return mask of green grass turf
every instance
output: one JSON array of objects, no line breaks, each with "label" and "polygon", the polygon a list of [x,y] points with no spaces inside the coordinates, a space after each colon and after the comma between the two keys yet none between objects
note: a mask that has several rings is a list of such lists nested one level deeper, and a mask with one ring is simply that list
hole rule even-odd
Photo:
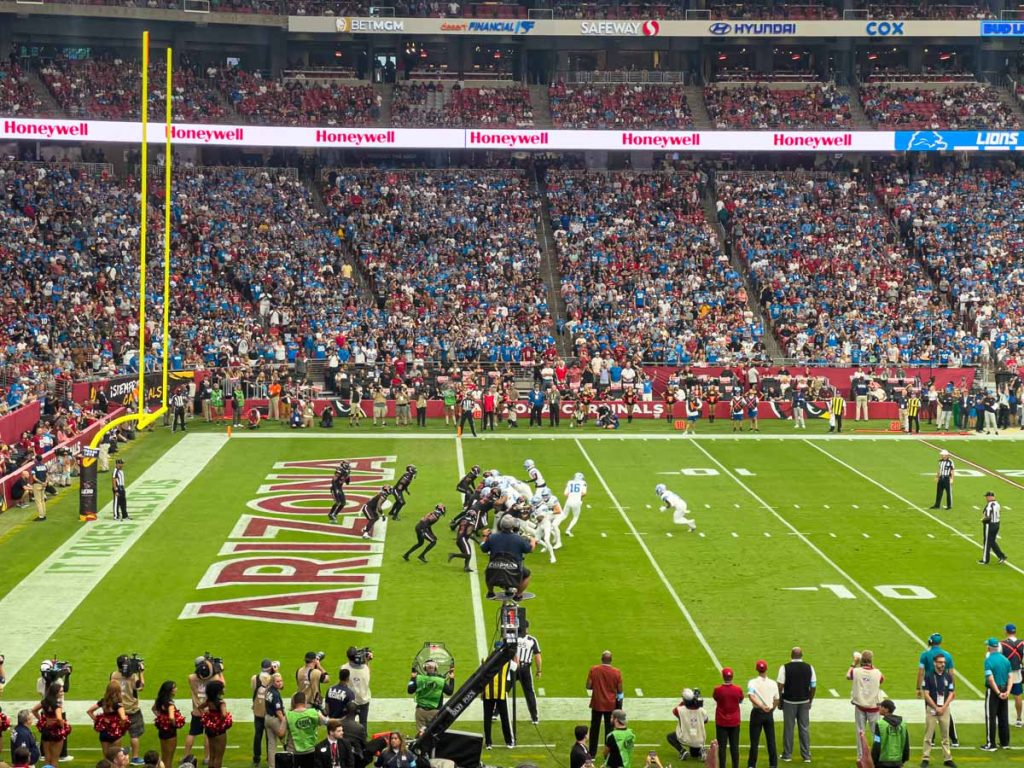
[{"label": "green grass turf", "polygon": [[[557,494],[574,471],[585,472],[590,489],[583,518],[553,566],[538,554],[530,557],[538,599],[527,604],[532,626],[544,646],[546,697],[582,697],[586,669],[607,646],[626,675],[627,703],[639,687],[646,697],[672,697],[686,684],[710,691],[717,678],[711,658],[639,544],[646,547],[720,662],[735,666],[741,682],[757,658],[767,658],[774,670],[794,643],[802,644],[817,671],[822,697],[833,687],[845,698],[849,688],[843,679],[851,650],[870,646],[887,677],[885,691],[896,698],[912,697],[919,638],[940,630],[964,675],[979,688],[983,640],[1011,620],[1023,622],[1014,600],[1024,576],[1009,569],[975,565],[980,549],[906,503],[927,508],[933,501],[935,450],[915,440],[791,441],[744,439],[710,441],[618,440],[633,433],[674,434],[670,426],[649,420],[582,442],[543,439],[551,430],[500,430],[500,439],[463,440],[465,463],[500,468],[522,478],[522,459],[534,458]],[[364,422],[359,434],[383,433],[379,439],[346,440],[347,426],[336,428],[337,439],[232,440],[40,649],[75,661],[72,698],[97,698],[117,653],[137,651],[147,657],[147,678],[153,693],[162,679],[185,680],[193,657],[207,649],[227,659],[230,697],[245,696],[245,681],[264,656],[280,659],[289,674],[309,648],[328,651],[327,668],[336,668],[349,644],[373,646],[375,697],[401,697],[412,656],[426,639],[447,642],[463,675],[473,668],[477,647],[468,577],[444,560],[452,542],[444,522],[429,565],[402,562],[400,553],[414,541],[413,522],[440,500],[456,508],[456,445],[442,424],[427,428],[438,440],[404,440]],[[179,620],[186,602],[311,589],[263,586],[195,588],[218,551],[277,461],[394,454],[396,470],[411,462],[421,467],[402,521],[389,527],[377,601],[357,604],[356,613],[376,621],[372,634],[223,619]],[[51,505],[48,525],[25,525],[30,510],[12,510],[0,518],[0,591],[9,591],[77,527],[77,496],[68,493]],[[957,480],[954,510],[931,513],[977,541],[983,492],[994,487],[1006,508],[1001,543],[1010,556],[1024,551],[1024,531],[1013,519],[1024,506],[1024,492],[995,476]],[[989,469],[1024,470],[1024,454],[1014,442],[950,441],[952,451]],[[123,453],[130,482],[178,439],[162,429],[133,442]],[[662,481],[686,499],[703,537],[673,525],[652,491]],[[526,725],[525,744],[555,743],[564,763],[572,724],[543,721],[539,735]],[[852,744],[852,728],[843,723],[816,724],[818,744]],[[926,586],[936,597],[930,600],[895,599],[877,592],[876,585]],[[35,676],[28,667],[8,684],[5,699],[29,699],[35,696]],[[523,747],[511,757],[497,749],[491,762],[507,766],[527,759],[556,764],[540,747]],[[672,725],[667,711],[664,723],[636,723],[640,743],[660,743]],[[840,584],[856,596],[842,600],[830,591],[790,592],[784,588]],[[848,751],[821,750],[815,764],[849,765]],[[93,732],[78,725],[72,746],[96,747]],[[763,432],[793,434],[791,424],[765,420]],[[964,725],[964,745],[981,743],[980,727]],[[238,724],[231,743],[247,745],[248,725]],[[700,424],[701,433],[728,433],[729,424]],[[244,749],[227,753],[232,766],[249,762]],[[489,641],[496,606],[483,604]],[[957,760],[1008,761],[976,752]],[[830,457],[842,460],[885,487],[873,484]],[[101,476],[101,506],[110,499],[106,476]],[[826,423],[809,422],[808,433],[824,432]],[[478,723],[458,723],[457,728],[478,731]]]}]

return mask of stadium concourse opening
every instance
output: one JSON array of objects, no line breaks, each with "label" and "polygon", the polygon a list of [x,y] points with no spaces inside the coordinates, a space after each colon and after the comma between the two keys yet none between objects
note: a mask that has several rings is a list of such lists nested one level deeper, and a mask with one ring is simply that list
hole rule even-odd
[{"label": "stadium concourse opening", "polygon": [[[185,753],[216,768],[410,766],[433,750],[460,765],[588,766],[588,758],[646,768],[726,753],[737,722],[780,736],[783,757],[838,768],[873,741],[908,748],[913,761],[1005,763],[994,751],[1018,741],[1016,592],[1024,571],[1024,470],[1017,445],[1024,422],[1024,308],[1021,21],[1007,3],[718,2],[400,2],[385,6],[327,0],[100,0],[0,8],[0,621],[0,720],[29,751],[9,755],[18,768],[63,760],[176,767]],[[944,714],[943,653],[956,677],[947,745]],[[131,39],[146,28],[156,50],[148,67]],[[92,513],[75,519],[75,489],[91,491]],[[744,728],[740,748],[751,766],[760,747]]]}]

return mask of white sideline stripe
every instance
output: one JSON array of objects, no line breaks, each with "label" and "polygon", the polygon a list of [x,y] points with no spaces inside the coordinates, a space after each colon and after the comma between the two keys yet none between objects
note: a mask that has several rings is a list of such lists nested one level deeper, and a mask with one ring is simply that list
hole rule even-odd
[{"label": "white sideline stripe", "polygon": [[835,689],[830,687],[829,691],[830,695],[836,698],[840,696],[839,692]]},{"label": "white sideline stripe", "polygon": [[[5,666],[8,678],[13,678],[24,665],[35,658],[51,637],[116,565],[137,543],[164,511],[197,476],[229,439],[224,434],[189,434],[178,442],[127,487],[130,521],[115,522],[110,519],[113,503],[108,503],[100,513],[101,520],[84,524],[32,572],[0,600],[0,627],[18,627],[17,632],[5,632],[3,651],[6,657]],[[40,610],[40,599],[45,594],[46,610]]]},{"label": "white sideline stripe", "polygon": [[[537,701],[543,730],[545,721],[580,721],[589,716],[589,697],[545,697]],[[679,698],[637,697],[627,695],[624,706],[631,720],[653,722],[672,722],[671,709],[679,704]],[[812,723],[848,723],[851,727],[850,750],[855,748],[852,737],[853,707],[846,698],[819,698],[815,699],[811,714]],[[415,702],[410,697],[380,698],[374,697],[371,706],[374,722],[412,722]],[[956,723],[973,724],[984,724],[984,701],[957,698],[953,709]],[[898,713],[910,724],[924,724],[924,703],[917,699],[896,700]],[[67,700],[65,704],[65,712],[72,725],[92,724],[85,712],[96,700]],[[252,723],[251,698],[231,698],[226,701],[236,723]],[[472,703],[460,722],[467,725],[482,720],[482,705],[479,699]],[[38,701],[10,701],[4,700],[4,712],[15,713],[22,709],[31,709]],[[517,721],[529,723],[529,713],[525,706],[517,706]],[[713,721],[715,705],[709,696],[705,701],[705,710]],[[147,699],[143,711],[148,728],[153,727]],[[749,701],[745,700],[741,706],[744,716],[750,711]],[[781,722],[781,716],[776,716],[776,723]]]},{"label": "white sideline stripe", "polygon": [[[590,466],[598,480],[614,506],[646,555],[654,570],[691,628],[697,638],[709,656],[716,669],[722,669],[721,663],[690,613],[667,578],[648,547],[621,506],[614,494],[581,442],[577,440],[576,444],[581,453]],[[663,712],[659,720],[664,718]],[[674,701],[673,706],[678,703]]]},{"label": "white sideline stripe", "polygon": [[[699,441],[733,440],[738,442],[746,440],[804,440],[833,442],[846,441],[909,441],[915,439],[903,433],[897,433],[877,435],[835,434],[800,435],[796,434],[760,435],[756,437],[725,434],[681,435],[658,433],[631,433],[616,436],[615,440],[676,440]],[[423,440],[457,440],[456,434],[407,432],[365,432],[359,433],[342,431],[338,433],[272,432],[257,433],[251,432],[234,432],[232,439],[261,440],[285,439],[290,440],[373,440],[382,439]],[[584,434],[549,433],[530,436],[521,434],[482,435],[474,439],[482,441],[495,440],[587,440],[603,441],[608,438],[604,435]],[[959,435],[944,435],[941,440],[985,442],[1015,441],[1020,439],[1016,433],[993,436]]]},{"label": "white sideline stripe", "polygon": [[[474,572],[467,574],[469,577],[476,643],[477,657],[482,659],[488,656],[486,632],[486,627],[484,619],[481,593],[477,569],[476,547],[472,546],[469,566]],[[462,441],[461,437],[456,437],[455,442],[458,474],[460,478],[465,476],[466,472]]]},{"label": "white sideline stripe", "polygon": [[[969,535],[923,508],[915,504],[896,492],[862,472],[853,466],[840,459],[826,450],[815,445],[808,443],[812,447],[827,456],[834,461],[889,494],[903,502],[910,508],[921,513],[979,549],[983,549],[982,543],[976,541]],[[1010,562],[1006,562],[1004,565],[1024,576],[1024,570]],[[974,690],[969,682],[965,680],[965,684]],[[979,690],[977,695],[981,695]]]},{"label": "white sideline stripe", "polygon": [[[787,520],[771,507],[754,491],[741,480],[729,469],[702,446],[695,444],[696,447],[726,475],[728,476],[816,553],[831,567],[854,587],[887,616],[922,648],[926,647],[925,641],[916,635],[912,629],[908,626],[841,567],[830,558],[805,535],[801,533]],[[981,692],[965,678],[961,677],[964,684],[977,695],[981,698]]]}]

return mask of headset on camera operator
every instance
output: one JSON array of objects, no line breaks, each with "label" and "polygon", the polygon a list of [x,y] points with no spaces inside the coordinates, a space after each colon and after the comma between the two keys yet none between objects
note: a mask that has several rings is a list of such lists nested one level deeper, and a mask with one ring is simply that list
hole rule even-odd
[{"label": "headset on camera operator", "polygon": [[131,755],[131,763],[137,765],[143,764],[139,749],[139,740],[144,732],[144,722],[137,693],[145,687],[144,673],[145,667],[143,659],[136,654],[129,655],[123,654],[116,658],[116,669],[110,676],[110,681],[117,683],[121,690],[121,699],[130,722],[128,732],[130,737]]},{"label": "headset on camera operator", "polygon": [[322,702],[321,684],[329,682],[328,676],[321,663],[326,654],[322,651],[310,651],[305,654],[305,664],[296,670],[295,677],[297,690],[304,694],[306,705],[319,710]]},{"label": "headset on camera operator", "polygon": [[267,694],[272,685],[274,673],[279,669],[279,662],[275,662],[269,659],[262,660],[260,671],[253,675],[250,681],[252,696],[252,708],[254,720],[253,759],[253,765],[258,766],[261,760],[263,743],[265,736],[265,725]]},{"label": "headset on camera operator", "polygon": [[357,716],[360,723],[365,727],[368,720],[368,711],[371,699],[370,684],[371,671],[367,663],[374,658],[370,648],[366,647],[357,649],[353,646],[348,648],[346,652],[348,662],[341,667],[344,669],[348,669],[350,673],[350,686],[355,693],[355,702],[357,706]]},{"label": "headset on camera operator", "polygon": [[185,742],[184,757],[189,757],[192,753],[196,736],[203,734],[204,728],[201,718],[207,708],[207,686],[213,682],[224,683],[223,668],[223,659],[213,656],[207,652],[202,656],[196,658],[194,662],[195,671],[188,676],[192,702],[191,720]]},{"label": "headset on camera operator", "polygon": [[514,592],[513,599],[520,599],[525,591],[530,579],[530,572],[523,564],[524,555],[533,552],[536,546],[536,539],[523,537],[518,533],[520,522],[514,514],[508,512],[496,520],[500,532],[485,531],[481,549],[490,556],[485,579],[488,588],[487,597],[492,599],[495,595],[495,588]]}]

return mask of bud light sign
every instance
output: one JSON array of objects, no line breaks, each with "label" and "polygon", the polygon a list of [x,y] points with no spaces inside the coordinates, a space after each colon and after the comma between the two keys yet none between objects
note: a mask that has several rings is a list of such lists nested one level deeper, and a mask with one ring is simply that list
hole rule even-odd
[{"label": "bud light sign", "polygon": [[998,21],[981,21],[981,37],[1024,37],[1024,22]]}]

